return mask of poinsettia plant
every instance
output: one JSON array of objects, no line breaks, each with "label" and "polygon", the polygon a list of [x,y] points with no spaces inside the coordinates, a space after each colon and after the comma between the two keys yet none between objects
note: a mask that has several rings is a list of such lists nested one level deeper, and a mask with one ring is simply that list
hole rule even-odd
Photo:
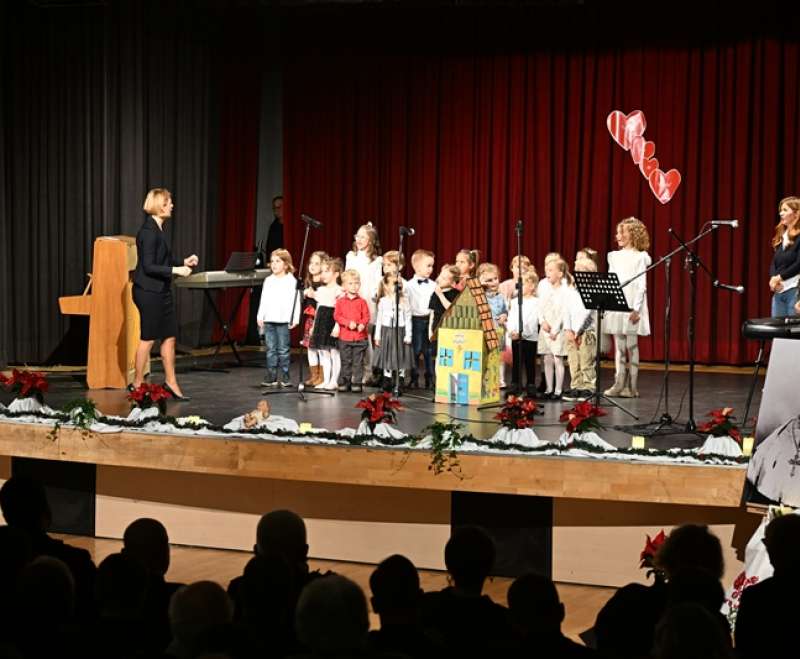
[{"label": "poinsettia plant", "polygon": [[166,401],[173,395],[161,385],[156,384],[142,383],[141,385],[130,392],[127,397],[132,402],[134,407],[138,407],[144,409],[154,406],[158,407],[159,411],[163,414],[166,409]]},{"label": "poinsettia plant", "polygon": [[362,419],[366,421],[373,430],[377,423],[389,423],[393,424],[397,422],[396,410],[404,409],[399,400],[392,397],[391,393],[386,392],[372,394],[358,402],[354,407],[363,409],[362,415]]},{"label": "poinsettia plant", "polygon": [[663,529],[652,538],[647,534],[645,545],[640,555],[640,569],[647,569],[647,577],[654,575],[657,580],[663,578],[663,573],[655,566],[655,557],[666,539],[666,535]]},{"label": "poinsettia plant", "polygon": [[713,436],[718,437],[729,436],[741,444],[742,440],[741,432],[738,426],[734,422],[736,417],[732,414],[735,408],[726,407],[710,411],[707,416],[711,416],[711,420],[699,426],[698,429],[701,432],[707,432]]},{"label": "poinsettia plant", "polygon": [[588,401],[577,403],[573,408],[562,411],[559,420],[567,423],[566,429],[567,433],[582,433],[603,428],[599,421],[599,417],[607,415],[604,410]]},{"label": "poinsettia plant", "polygon": [[534,425],[535,418],[537,407],[537,403],[531,398],[511,395],[507,397],[505,402],[499,413],[495,415],[495,419],[499,420],[501,425],[510,429],[523,429],[528,428]]},{"label": "poinsettia plant", "polygon": [[44,393],[48,390],[48,383],[44,373],[32,371],[21,371],[13,368],[12,375],[8,377],[0,373],[0,385],[4,386],[7,390],[12,391],[20,398],[24,398],[33,397],[42,402]]}]

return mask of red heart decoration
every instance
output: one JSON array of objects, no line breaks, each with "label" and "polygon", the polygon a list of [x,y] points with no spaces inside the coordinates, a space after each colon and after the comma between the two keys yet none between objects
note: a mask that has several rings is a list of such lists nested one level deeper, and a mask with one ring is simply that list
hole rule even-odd
[{"label": "red heart decoration", "polygon": [[633,160],[638,166],[642,161],[644,159],[651,159],[655,154],[655,143],[647,140],[639,134],[632,139],[630,152]]},{"label": "red heart decoration", "polygon": [[648,159],[643,159],[639,166],[640,170],[645,177],[649,179],[651,174],[659,168],[659,163],[658,159],[654,158],[650,158]]},{"label": "red heart decoration", "polygon": [[620,111],[612,111],[607,118],[607,127],[613,139],[626,151],[630,149],[632,141],[635,137],[643,135],[646,128],[646,121],[643,111],[637,110],[627,115]]},{"label": "red heart decoration", "polygon": [[670,201],[681,182],[681,176],[677,169],[672,169],[665,173],[659,169],[655,169],[649,176],[649,183],[651,189],[660,203],[665,204]]}]

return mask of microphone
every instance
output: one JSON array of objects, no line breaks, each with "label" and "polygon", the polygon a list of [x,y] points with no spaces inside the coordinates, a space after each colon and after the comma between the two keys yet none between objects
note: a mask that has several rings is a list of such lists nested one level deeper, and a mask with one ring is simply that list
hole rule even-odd
[{"label": "microphone", "polygon": [[401,226],[399,229],[401,235],[404,235],[411,236],[415,235],[415,229],[410,227]]},{"label": "microphone", "polygon": [[740,294],[744,293],[745,289],[742,285],[734,286],[721,283],[719,280],[714,280],[713,284],[716,288],[720,288],[726,290]]},{"label": "microphone", "polygon": [[516,224],[516,230],[517,232],[521,232],[523,228],[523,220],[521,219],[519,219]]},{"label": "microphone", "polygon": [[737,228],[739,224],[738,220],[713,220],[710,222],[713,227],[728,226],[732,228]]},{"label": "microphone", "polygon": [[305,223],[313,228],[319,228],[323,226],[321,222],[306,214],[301,214],[301,220]]}]

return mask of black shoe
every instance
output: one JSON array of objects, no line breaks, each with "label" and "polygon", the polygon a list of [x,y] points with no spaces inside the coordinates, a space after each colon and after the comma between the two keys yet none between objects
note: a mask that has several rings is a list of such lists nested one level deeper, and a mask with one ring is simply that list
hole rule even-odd
[{"label": "black shoe", "polygon": [[134,392],[136,388],[135,387],[133,384],[134,383],[129,383],[126,388],[128,392]]},{"label": "black shoe", "polygon": [[351,391],[354,393],[362,393],[363,391],[363,386],[360,384],[353,384],[351,387]]},{"label": "black shoe", "polygon": [[550,394],[550,400],[555,402],[556,401],[561,401],[562,399],[562,394],[561,394],[554,393]]},{"label": "black shoe", "polygon": [[411,379],[411,380],[408,386],[409,389],[419,389],[419,384],[418,379]]},{"label": "black shoe", "polygon": [[537,400],[545,401],[549,401],[552,400],[553,394],[552,392],[543,392],[541,393],[540,393],[536,396]]},{"label": "black shoe", "polygon": [[351,388],[351,386],[347,384],[340,384],[338,387],[338,391],[341,392],[349,392]]},{"label": "black shoe", "polygon": [[186,402],[191,400],[191,396],[185,396],[187,395],[180,396],[174,392],[174,391],[167,383],[163,383],[163,388],[172,396],[174,400],[181,402]]},{"label": "black shoe", "polygon": [[381,389],[386,392],[391,392],[393,388],[393,379],[386,376],[383,376],[381,383]]},{"label": "black shoe", "polygon": [[573,389],[571,389],[564,392],[562,396],[563,400],[568,401],[572,401],[579,400],[580,396],[580,391]]}]

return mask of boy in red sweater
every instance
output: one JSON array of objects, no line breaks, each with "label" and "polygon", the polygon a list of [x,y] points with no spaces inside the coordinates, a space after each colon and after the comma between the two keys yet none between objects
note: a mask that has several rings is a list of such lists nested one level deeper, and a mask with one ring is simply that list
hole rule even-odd
[{"label": "boy in red sweater", "polygon": [[357,271],[351,269],[344,272],[341,276],[344,295],[337,300],[334,311],[334,320],[339,324],[339,349],[341,360],[341,368],[338,386],[339,392],[352,391],[358,393],[362,392],[363,359],[368,345],[367,325],[370,321],[370,312],[366,301],[359,296],[360,276]]}]

